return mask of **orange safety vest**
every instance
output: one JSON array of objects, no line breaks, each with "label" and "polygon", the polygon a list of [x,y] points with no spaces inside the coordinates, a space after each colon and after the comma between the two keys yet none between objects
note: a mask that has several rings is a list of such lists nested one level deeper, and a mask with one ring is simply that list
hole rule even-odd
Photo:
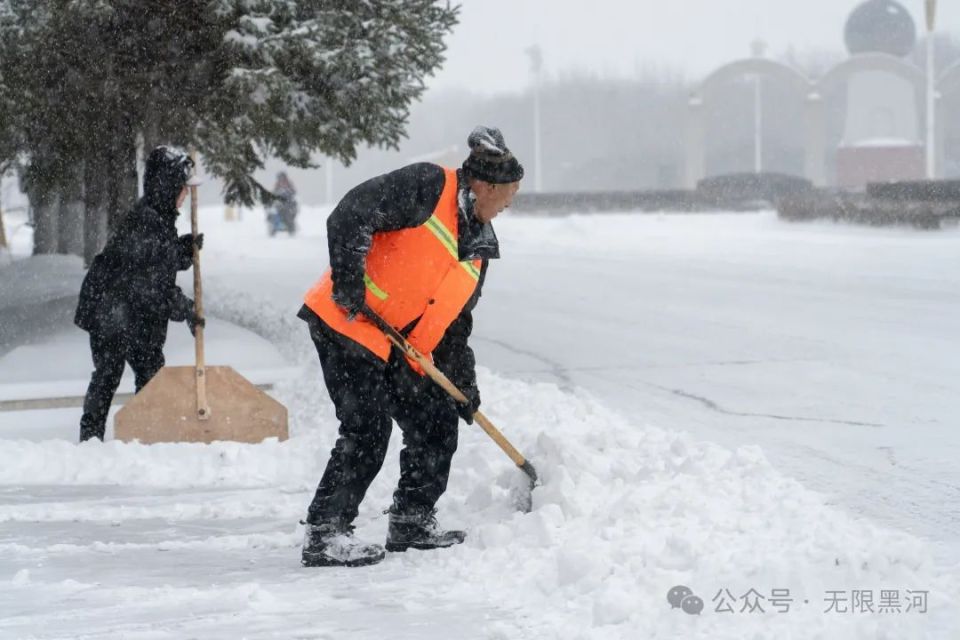
[{"label": "orange safety vest", "polygon": [[[439,343],[448,327],[457,317],[475,290],[479,280],[482,260],[460,261],[458,250],[458,222],[457,177],[455,169],[444,168],[445,182],[440,198],[430,218],[419,227],[375,233],[366,260],[364,280],[366,285],[366,304],[399,331],[420,318],[407,339],[421,353],[428,356]],[[389,358],[391,344],[381,330],[361,315],[349,321],[345,311],[333,301],[331,272],[329,268],[306,294],[304,303],[335,331],[359,343],[385,361]]]}]

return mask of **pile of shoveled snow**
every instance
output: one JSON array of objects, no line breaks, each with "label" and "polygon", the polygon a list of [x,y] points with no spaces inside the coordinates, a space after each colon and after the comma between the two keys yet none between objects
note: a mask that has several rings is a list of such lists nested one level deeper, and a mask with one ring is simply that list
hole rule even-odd
[{"label": "pile of shoveled snow", "polygon": [[[879,638],[940,637],[954,620],[958,580],[932,566],[920,541],[851,518],[774,470],[755,447],[731,451],[676,433],[632,422],[603,409],[588,396],[565,394],[552,385],[521,383],[480,372],[489,415],[536,465],[542,479],[531,514],[521,514],[511,507],[511,494],[523,486],[523,477],[479,429],[463,426],[449,489],[440,504],[443,524],[468,527],[470,536],[466,545],[440,553],[410,553],[387,561],[402,562],[411,582],[420,588],[443,575],[447,599],[485,600],[497,607],[521,612],[522,629],[492,620],[481,636],[492,637]],[[249,544],[252,552],[297,544],[290,526],[302,516],[335,435],[336,422],[315,370],[277,392],[293,408],[292,438],[284,443],[144,446],[117,442],[78,445],[61,441],[5,441],[0,444],[0,485],[125,485],[163,489],[261,487],[234,503],[222,500],[185,512],[143,514],[115,503],[85,505],[82,519],[113,521],[142,517],[197,518],[269,517],[285,523],[275,534],[261,534],[253,543],[224,536],[203,542],[215,548]],[[827,591],[854,590],[929,590],[927,613],[874,614],[824,613]],[[398,472],[399,434],[395,432],[387,465],[370,490],[361,513],[359,535],[374,539],[383,533],[382,509],[388,506]],[[744,613],[716,614],[712,597],[723,588],[738,597],[752,588],[768,597],[772,589],[789,589],[794,602],[789,612]],[[70,519],[39,503],[0,505],[0,523]],[[707,603],[702,615],[692,616],[670,608],[665,597],[671,586],[688,586]],[[169,559],[176,563],[177,544],[166,544]],[[27,589],[22,573],[9,585]],[[6,553],[28,550],[3,544]]]}]

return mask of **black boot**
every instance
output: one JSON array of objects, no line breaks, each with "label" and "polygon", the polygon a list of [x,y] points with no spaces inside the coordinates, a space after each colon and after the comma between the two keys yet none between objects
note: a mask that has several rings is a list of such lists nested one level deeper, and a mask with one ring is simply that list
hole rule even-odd
[{"label": "black boot", "polygon": [[448,547],[464,542],[466,535],[464,531],[451,530],[446,532],[440,528],[435,517],[436,510],[421,510],[403,514],[396,513],[391,509],[389,517],[389,526],[386,546],[386,550],[393,552],[402,552],[410,548],[423,550]]},{"label": "black boot", "polygon": [[306,567],[337,566],[355,567],[376,564],[385,558],[384,548],[377,544],[365,544],[353,539],[353,526],[346,524],[341,519],[335,519],[316,524],[305,523],[305,537],[302,552],[302,565]]},{"label": "black boot", "polygon": [[105,433],[105,424],[97,424],[95,419],[91,414],[84,413],[81,418],[80,427],[80,433],[79,440],[82,442],[95,438],[103,441]]}]

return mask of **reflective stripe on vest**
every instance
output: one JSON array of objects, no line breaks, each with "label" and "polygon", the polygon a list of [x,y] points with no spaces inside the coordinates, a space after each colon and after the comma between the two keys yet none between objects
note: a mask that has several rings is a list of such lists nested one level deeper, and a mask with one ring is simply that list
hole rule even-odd
[{"label": "reflective stripe on vest", "polygon": [[[440,198],[430,218],[418,227],[374,234],[370,250],[367,255],[364,277],[367,304],[399,331],[417,320],[407,339],[422,353],[430,354],[475,290],[478,282],[482,260],[460,262],[457,243],[458,223],[457,186],[456,169],[444,169],[445,181]],[[390,345],[385,336],[371,323],[360,315],[350,322],[343,310],[332,301],[332,275],[329,268],[305,296],[305,303],[333,329],[363,345],[383,360],[389,357]]]},{"label": "reflective stripe on vest", "polygon": [[367,288],[374,296],[381,300],[385,300],[388,298],[388,294],[378,287],[369,276],[368,274],[364,274],[364,281]]},{"label": "reflective stripe on vest", "polygon": [[[425,225],[436,237],[444,246],[453,257],[457,259],[462,268],[475,280],[479,280],[480,272],[478,268],[473,265],[471,261],[459,261],[459,255],[458,244],[454,241],[451,233],[434,214],[426,221]],[[386,300],[389,294],[382,290],[365,272],[364,277],[364,281],[367,288],[371,293],[381,300]]]},{"label": "reflective stripe on vest", "polygon": [[459,262],[459,257],[458,244],[451,233],[434,214],[425,224],[428,228],[438,239],[444,246],[452,256],[474,279],[479,280],[480,270],[476,268],[468,261]]}]

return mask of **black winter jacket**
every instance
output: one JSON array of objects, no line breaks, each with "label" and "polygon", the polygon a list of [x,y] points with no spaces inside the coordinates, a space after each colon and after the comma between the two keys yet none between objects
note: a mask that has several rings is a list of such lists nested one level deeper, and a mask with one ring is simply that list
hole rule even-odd
[{"label": "black winter jacket", "polygon": [[192,235],[177,236],[175,223],[178,212],[174,206],[168,206],[159,211],[144,198],[130,211],[109,239],[103,251],[95,257],[82,285],[74,324],[87,331],[107,335],[121,333],[130,340],[161,345],[165,342],[168,320],[185,321],[193,311],[193,303],[176,284],[176,272],[191,267]]},{"label": "black winter jacket", "polygon": [[[327,219],[328,245],[335,293],[349,287],[361,296],[365,286],[363,278],[366,256],[370,249],[374,233],[421,226],[430,218],[443,191],[445,175],[442,167],[428,163],[417,163],[365,181],[347,193]],[[480,297],[490,259],[499,258],[499,245],[491,224],[481,224],[474,215],[472,195],[458,170],[458,243],[461,260],[482,259],[482,264],[477,287],[458,317],[449,327],[433,353],[434,363],[457,386],[465,392],[476,389],[475,356],[467,342],[472,330],[472,312]],[[304,306],[299,315],[310,322],[320,321],[310,309]],[[409,332],[416,324],[412,323],[404,332]]]}]

